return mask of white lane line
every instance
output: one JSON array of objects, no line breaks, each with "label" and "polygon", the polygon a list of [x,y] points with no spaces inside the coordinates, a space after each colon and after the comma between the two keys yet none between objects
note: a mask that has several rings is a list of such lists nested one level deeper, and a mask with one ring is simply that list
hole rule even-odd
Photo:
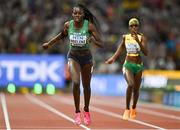
[{"label": "white lane line", "polygon": [[[103,109],[98,108],[93,106],[91,106],[91,109],[97,112],[107,115],[109,115],[109,116],[117,118],[122,119],[122,116],[113,112],[107,111]],[[132,119],[127,120],[138,124],[139,124],[147,126],[158,129],[163,130],[165,130],[165,128],[159,127],[159,126],[144,122],[137,120],[133,119],[135,120]]]},{"label": "white lane line", "polygon": [[[180,112],[180,108],[178,107],[165,105],[151,102],[147,102],[143,101],[140,100],[138,104],[138,106],[147,107],[149,108],[162,109],[162,108],[166,110],[175,111]],[[114,100],[114,102],[121,102],[119,101],[123,102],[120,104],[125,106],[125,104],[124,100],[125,102],[125,97],[121,97],[119,98],[115,97]],[[111,102],[112,100],[112,95],[110,100],[108,97],[104,97],[98,100],[105,100]],[[99,99],[97,97],[94,98]]]},{"label": "white lane line", "polygon": [[[98,108],[91,105],[90,108],[92,111],[95,111],[100,113],[106,115],[117,118],[122,119],[122,116],[118,114],[108,111],[107,111],[103,109]],[[147,126],[158,129],[162,130],[166,130],[166,129],[152,124],[148,123],[133,119],[129,119],[128,121],[136,123]],[[62,102],[69,105],[73,105],[73,101],[69,99],[64,97],[56,96],[56,98],[54,97],[51,98],[54,99],[54,100]]]},{"label": "white lane line", "polygon": [[[147,114],[161,117],[170,118],[176,120],[180,120],[180,117],[178,116],[167,114],[161,112],[157,112],[152,110],[150,110],[143,108],[138,108],[138,112]],[[116,108],[120,108],[124,109],[124,106],[120,105],[116,104],[118,103],[109,102],[105,102],[100,100],[94,99],[92,99],[92,103],[102,105]],[[164,107],[160,108],[163,109],[163,108]]]},{"label": "white lane line", "polygon": [[6,101],[5,96],[3,93],[0,94],[1,98],[2,106],[4,117],[5,118],[6,130],[11,130],[9,118],[8,114]]},{"label": "white lane line", "polygon": [[[53,113],[57,114],[57,115],[62,117],[67,120],[73,123],[74,123],[74,120],[68,116],[61,112],[52,107],[44,102],[28,94],[29,95],[25,95],[30,101],[44,108]],[[87,126],[80,124],[82,125],[78,125],[81,127],[87,130],[90,130],[90,128],[86,127]]]},{"label": "white lane line", "polygon": [[170,106],[159,104],[148,102],[149,103],[145,102],[140,102],[139,105],[140,106],[144,107],[142,106],[150,108],[163,109],[161,108],[168,110],[180,112],[180,108],[172,106]]}]

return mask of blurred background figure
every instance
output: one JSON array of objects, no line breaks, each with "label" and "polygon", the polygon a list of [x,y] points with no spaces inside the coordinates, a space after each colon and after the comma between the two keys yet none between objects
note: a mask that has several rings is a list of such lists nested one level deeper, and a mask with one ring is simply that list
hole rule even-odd
[{"label": "blurred background figure", "polygon": [[[150,69],[180,70],[180,33],[179,29],[180,25],[180,7],[180,2],[177,0],[153,0],[149,1],[145,0],[100,0],[96,1],[92,0],[81,0],[93,13],[97,17],[101,24],[101,28],[103,32],[106,48],[103,50],[93,47],[93,53],[97,54],[95,58],[96,63],[95,68],[95,73],[111,73],[113,72],[118,73],[123,61],[118,61],[113,65],[107,66],[101,61],[107,59],[115,50],[117,48],[120,35],[127,31],[127,21],[131,16],[139,18],[143,26],[144,26],[141,31],[146,35],[149,45],[149,49],[154,51],[150,52],[148,57],[145,61],[145,68]],[[58,46],[47,51],[42,50],[41,44],[60,32],[63,26],[63,23],[71,18],[71,7],[78,1],[68,0],[20,0],[10,0],[12,1],[0,0],[0,53],[20,53],[37,54],[42,53],[59,54],[63,54],[67,52],[65,44],[56,44]],[[107,53],[101,55],[102,51]]]},{"label": "blurred background figure", "polygon": [[[142,32],[146,36],[147,40],[149,53],[147,57],[141,57],[144,64],[144,69],[142,76],[141,90],[140,99],[142,100],[165,104],[173,106],[180,106],[180,23],[180,0],[95,0],[23,0],[0,0],[0,82],[0,88],[7,87],[10,82],[10,87],[14,91],[15,86],[11,84],[12,82],[18,87],[26,86],[29,88],[41,85],[42,93],[45,88],[48,88],[46,84],[51,83],[57,88],[66,89],[65,91],[69,92],[71,79],[69,70],[64,66],[67,62],[66,54],[68,53],[68,44],[62,44],[68,42],[68,37],[62,40],[53,47],[47,50],[43,50],[41,46],[42,44],[58,34],[62,30],[64,22],[71,20],[72,7],[78,2],[84,4],[92,13],[96,17],[100,24],[100,28],[102,31],[102,39],[104,42],[105,47],[101,49],[95,46],[91,46],[91,51],[93,55],[93,69],[94,67],[91,83],[92,94],[116,96],[125,96],[127,84],[122,74],[122,69],[126,53],[123,53],[113,64],[109,65],[105,64],[105,62],[109,57],[113,55],[121,40],[123,39],[120,37],[128,32],[128,20],[133,17],[137,18],[141,22],[139,32]],[[59,57],[59,63],[56,62]],[[66,81],[64,82],[64,77]]]}]

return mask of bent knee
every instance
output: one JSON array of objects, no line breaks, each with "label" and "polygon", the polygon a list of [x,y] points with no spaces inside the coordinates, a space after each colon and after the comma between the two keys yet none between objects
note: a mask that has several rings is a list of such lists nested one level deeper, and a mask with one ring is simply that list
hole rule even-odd
[{"label": "bent knee", "polygon": [[133,89],[134,93],[139,93],[139,88],[135,88]]},{"label": "bent knee", "polygon": [[133,81],[129,81],[131,82],[128,82],[128,86],[133,87],[135,86],[135,83]]},{"label": "bent knee", "polygon": [[79,87],[80,86],[80,82],[72,81],[74,87]]}]

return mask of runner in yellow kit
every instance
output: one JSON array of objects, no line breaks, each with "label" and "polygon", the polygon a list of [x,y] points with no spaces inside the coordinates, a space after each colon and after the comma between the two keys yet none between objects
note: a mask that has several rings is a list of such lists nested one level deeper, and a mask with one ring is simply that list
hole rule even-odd
[{"label": "runner in yellow kit", "polygon": [[[129,29],[130,33],[128,34],[123,35],[123,38],[120,44],[113,56],[109,58],[106,62],[106,63],[110,64],[114,62],[118,58],[119,54],[120,56],[125,49],[127,53],[125,61],[123,65],[123,73],[128,85],[126,93],[126,108],[124,112],[123,117],[124,120],[128,120],[130,118],[135,118],[136,116],[136,106],[139,96],[139,92],[141,81],[143,66],[143,64],[141,56],[143,55],[147,56],[148,52],[147,47],[146,40],[143,34],[138,33],[139,22],[137,18],[131,18],[129,21]],[[133,104],[131,110],[130,107],[130,103],[132,95],[133,93]]]}]

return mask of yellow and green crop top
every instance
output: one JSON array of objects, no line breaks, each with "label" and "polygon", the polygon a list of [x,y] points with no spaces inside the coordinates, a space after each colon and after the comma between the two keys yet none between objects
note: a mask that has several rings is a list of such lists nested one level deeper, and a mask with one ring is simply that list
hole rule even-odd
[{"label": "yellow and green crop top", "polygon": [[[125,45],[128,57],[129,56],[137,56],[141,55],[141,50],[139,45],[135,39],[133,38],[131,34],[127,34],[123,36],[125,37]],[[141,39],[143,35],[144,34],[138,34],[139,41],[141,41]]]}]

